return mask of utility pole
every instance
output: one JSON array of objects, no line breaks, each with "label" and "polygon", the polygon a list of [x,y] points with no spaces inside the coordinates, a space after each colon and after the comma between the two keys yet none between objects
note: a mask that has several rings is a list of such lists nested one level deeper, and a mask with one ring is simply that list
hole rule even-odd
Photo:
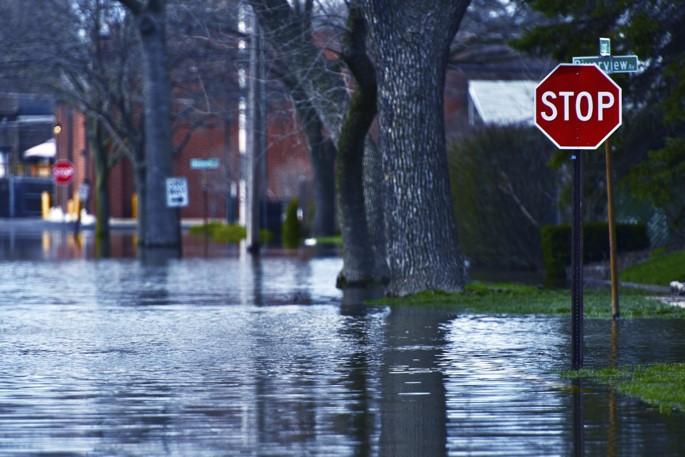
[{"label": "utility pole", "polygon": [[252,18],[252,29],[250,53],[250,71],[248,89],[248,130],[249,134],[247,140],[247,189],[248,211],[246,223],[247,238],[246,242],[248,252],[254,255],[260,254],[260,202],[265,196],[262,191],[263,185],[263,168],[266,164],[265,94],[264,81],[264,60],[262,31],[257,18],[253,11]]}]

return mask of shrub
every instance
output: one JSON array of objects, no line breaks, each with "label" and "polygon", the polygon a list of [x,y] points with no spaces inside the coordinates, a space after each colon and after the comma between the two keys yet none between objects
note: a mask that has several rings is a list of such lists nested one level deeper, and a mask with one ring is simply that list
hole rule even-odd
[{"label": "shrub", "polygon": [[204,225],[197,225],[189,228],[190,233],[197,236],[204,236],[206,232],[211,239],[218,242],[233,243],[237,243],[246,237],[246,229],[240,225],[234,224],[226,224],[218,221],[208,222],[206,227]]},{"label": "shrub", "polygon": [[286,208],[285,218],[282,225],[282,239],[283,247],[290,249],[294,249],[298,247],[300,243],[301,233],[301,224],[298,215],[299,204],[297,199],[293,197]]},{"label": "shrub", "polygon": [[448,150],[448,156],[453,199],[461,248],[474,265],[493,267],[521,269],[534,269],[542,266],[543,260],[540,248],[540,226],[556,221],[556,172],[549,169],[547,164],[553,148],[547,139],[537,131],[528,127],[515,126],[485,128],[451,144]]},{"label": "shrub", "polygon": [[[565,267],[571,264],[571,226],[567,224],[560,225],[546,225],[541,228],[540,233],[544,265],[547,279],[565,279]],[[585,264],[605,260],[610,257],[609,236],[607,223],[588,223],[583,225],[583,260]],[[642,224],[616,224],[616,230],[617,252],[627,252],[646,249],[650,246],[646,226]]]},{"label": "shrub", "polygon": [[267,245],[273,242],[274,236],[271,230],[267,229],[268,228],[264,228],[262,229],[261,229],[259,234],[260,242],[263,245]]},{"label": "shrub", "polygon": [[222,224],[222,226],[217,228],[213,233],[213,239],[217,241],[228,243],[237,243],[246,238],[247,234],[245,227],[235,224]]}]

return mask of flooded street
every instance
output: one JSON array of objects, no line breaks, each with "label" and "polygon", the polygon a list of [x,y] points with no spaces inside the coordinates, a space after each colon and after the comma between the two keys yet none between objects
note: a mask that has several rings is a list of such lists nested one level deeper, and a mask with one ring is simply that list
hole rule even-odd
[{"label": "flooded street", "polygon": [[[557,373],[570,367],[570,317],[465,315],[451,310],[362,305],[334,287],[341,264],[340,258],[269,250],[258,261],[242,255],[236,247],[208,246],[187,238],[183,259],[138,259],[130,235],[114,234],[109,258],[97,258],[94,243],[86,233],[78,242],[68,231],[30,231],[0,230],[0,456],[309,456],[605,456],[685,456],[685,414],[663,415],[635,400],[619,396],[606,387],[586,384],[577,390]],[[657,320],[586,321],[586,366],[685,361],[685,321]]]}]

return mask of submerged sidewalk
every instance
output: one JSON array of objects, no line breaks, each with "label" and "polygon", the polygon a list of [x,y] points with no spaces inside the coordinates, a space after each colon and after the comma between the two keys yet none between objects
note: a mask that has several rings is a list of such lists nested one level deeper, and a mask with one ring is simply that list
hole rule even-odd
[{"label": "submerged sidewalk", "polygon": [[[75,226],[76,222],[72,221],[55,221],[47,220],[37,217],[32,218],[0,218],[0,230],[36,231],[37,230],[73,230]],[[110,230],[134,231],[137,227],[137,220],[130,218],[110,218]],[[204,219],[182,219],[181,224],[182,229],[187,229],[196,225],[200,225],[204,223]],[[85,230],[92,230],[96,227],[93,221],[86,223],[81,223],[80,229]]]}]

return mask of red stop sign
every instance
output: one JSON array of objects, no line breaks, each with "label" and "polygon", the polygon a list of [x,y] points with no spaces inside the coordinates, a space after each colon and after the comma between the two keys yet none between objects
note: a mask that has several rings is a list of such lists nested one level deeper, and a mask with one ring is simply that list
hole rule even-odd
[{"label": "red stop sign", "polygon": [[615,131],[622,124],[622,90],[610,77],[594,64],[560,64],[539,83],[535,90],[535,124],[559,149],[595,149]]},{"label": "red stop sign", "polygon": [[55,183],[63,185],[68,184],[73,180],[75,174],[75,170],[74,166],[70,161],[66,160],[59,160],[55,162],[52,168],[52,172]]}]

